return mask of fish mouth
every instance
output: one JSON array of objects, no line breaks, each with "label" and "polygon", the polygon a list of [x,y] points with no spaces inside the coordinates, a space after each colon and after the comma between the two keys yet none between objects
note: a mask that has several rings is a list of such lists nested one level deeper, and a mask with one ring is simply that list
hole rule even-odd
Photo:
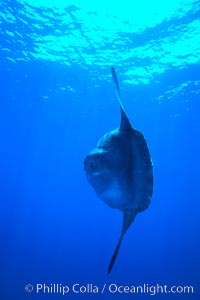
[{"label": "fish mouth", "polygon": [[102,177],[100,172],[94,172],[91,174],[87,174],[86,172],[86,176],[88,181],[94,189],[97,195],[99,196],[104,193],[107,187],[106,183],[105,182]]}]

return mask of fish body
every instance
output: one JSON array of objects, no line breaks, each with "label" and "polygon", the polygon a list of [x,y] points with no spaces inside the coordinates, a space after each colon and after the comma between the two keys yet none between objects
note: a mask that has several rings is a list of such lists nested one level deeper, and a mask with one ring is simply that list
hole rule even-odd
[{"label": "fish body", "polygon": [[86,157],[84,161],[84,168],[88,181],[94,189],[98,197],[111,207],[122,211],[123,215],[123,224],[119,240],[109,264],[108,273],[110,273],[116,259],[123,237],[125,233],[132,223],[136,215],[149,207],[153,191],[153,167],[147,143],[142,133],[133,128],[125,112],[122,104],[120,90],[115,70],[112,68],[111,70],[114,83],[121,112],[121,121],[119,127],[107,133],[98,141],[97,145]]}]

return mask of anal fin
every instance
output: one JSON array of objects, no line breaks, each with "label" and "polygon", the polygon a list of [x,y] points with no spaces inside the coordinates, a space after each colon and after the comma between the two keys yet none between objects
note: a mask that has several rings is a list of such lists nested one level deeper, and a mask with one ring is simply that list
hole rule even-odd
[{"label": "anal fin", "polygon": [[115,249],[109,265],[108,270],[108,274],[110,273],[112,269],[119,251],[123,238],[127,230],[130,226],[135,218],[137,212],[134,211],[136,210],[128,209],[124,211],[123,218],[123,222],[122,229],[119,240]]}]

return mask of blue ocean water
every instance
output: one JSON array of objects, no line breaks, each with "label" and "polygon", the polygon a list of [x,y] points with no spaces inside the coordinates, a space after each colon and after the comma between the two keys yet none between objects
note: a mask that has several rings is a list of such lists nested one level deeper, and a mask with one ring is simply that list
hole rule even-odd
[{"label": "blue ocean water", "polygon": [[[60,1],[2,0],[0,4],[0,59],[1,63],[0,74],[1,99],[0,104],[0,188],[1,208],[0,212],[1,246],[0,255],[1,269],[0,292],[2,300],[13,299],[96,299],[200,299],[200,261],[199,257],[200,241],[199,231],[200,225],[199,211],[200,129],[200,71],[200,1],[170,1],[166,3],[142,1],[138,3],[126,0],[121,3],[98,1]],[[147,141],[154,165],[154,191],[151,205],[146,211],[138,215],[125,237],[112,273],[107,276],[107,267],[120,233],[122,220],[121,213],[106,206],[95,194],[85,177],[82,164],[86,154],[94,147],[101,136],[119,125],[120,113],[110,73],[112,65],[116,68],[120,83],[124,107],[133,126],[143,133]],[[194,293],[142,293],[138,294],[132,293],[109,292],[101,293],[103,285],[130,286],[143,285],[192,286]],[[70,291],[63,296],[60,292],[36,291],[37,284],[51,286],[55,284],[72,287],[75,283],[83,286],[90,284],[99,287],[99,293]],[[27,292],[25,288],[27,284],[33,285],[33,291]]]}]

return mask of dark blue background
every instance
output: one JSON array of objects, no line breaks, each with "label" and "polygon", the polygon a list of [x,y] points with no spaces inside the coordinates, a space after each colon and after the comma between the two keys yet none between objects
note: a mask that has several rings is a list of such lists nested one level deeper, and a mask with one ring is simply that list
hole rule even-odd
[{"label": "dark blue background", "polygon": [[[120,117],[118,105],[111,80],[98,79],[98,75],[108,75],[111,71],[106,66],[103,71],[97,68],[96,77],[90,73],[95,70],[95,66],[86,68],[80,65],[65,66],[57,63],[34,60],[26,62],[9,62],[1,51],[0,87],[1,91],[0,108],[0,193],[1,202],[0,219],[1,243],[0,257],[1,267],[1,287],[2,299],[42,299],[45,295],[26,294],[23,287],[28,283],[56,283],[71,284],[77,282],[81,284],[91,283],[99,285],[111,282],[127,285],[143,284],[192,285],[196,288],[195,295],[165,295],[156,295],[156,300],[162,297],[166,299],[198,299],[200,272],[199,250],[200,246],[199,230],[200,226],[199,209],[200,132],[199,119],[200,110],[198,86],[187,86],[183,93],[178,93],[169,100],[165,94],[171,86],[177,87],[187,81],[199,81],[199,64],[180,70],[175,68],[159,76],[155,77],[151,84],[134,86],[123,84],[123,76],[120,72],[120,67],[116,67],[121,85],[125,109],[134,127],[143,132],[147,140],[154,164],[154,172],[155,182],[152,203],[148,210],[138,216],[125,237],[115,266],[110,276],[106,275],[107,267],[121,229],[121,213],[111,209],[98,199],[86,180],[83,170],[83,161],[85,156],[96,144],[98,139],[106,132],[118,126]],[[70,299],[95,297],[105,299],[132,298],[141,299],[151,297],[147,295],[106,295],[70,295]],[[59,295],[46,295],[50,298],[64,298]],[[75,92],[61,87],[72,86]],[[162,95],[162,102],[156,99]]]}]

